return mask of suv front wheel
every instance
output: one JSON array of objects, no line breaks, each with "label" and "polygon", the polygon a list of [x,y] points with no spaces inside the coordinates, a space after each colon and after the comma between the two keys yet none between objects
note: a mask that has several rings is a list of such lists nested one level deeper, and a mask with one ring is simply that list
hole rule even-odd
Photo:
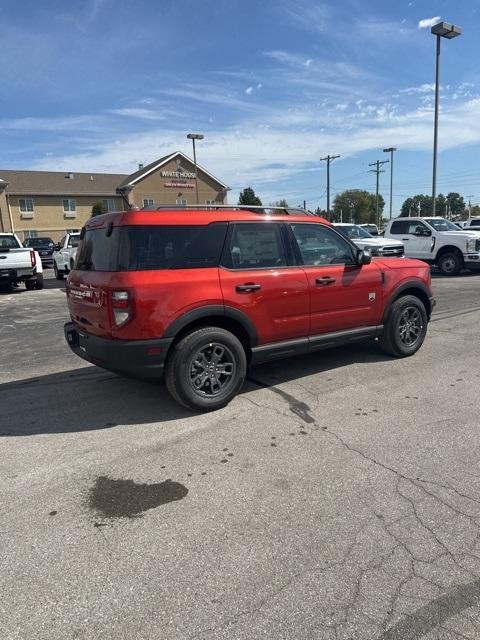
[{"label": "suv front wheel", "polygon": [[404,357],[413,355],[422,345],[426,336],[428,320],[426,311],[423,302],[415,296],[408,295],[398,299],[393,303],[385,321],[384,326],[383,334],[380,339],[380,344],[383,350],[390,355],[398,357]]},{"label": "suv front wheel", "polygon": [[218,409],[226,405],[242,388],[246,374],[247,362],[245,351],[237,337],[227,330],[216,327],[206,327],[191,331],[175,344],[166,364],[165,381],[168,390],[175,400],[190,409],[205,411]]}]

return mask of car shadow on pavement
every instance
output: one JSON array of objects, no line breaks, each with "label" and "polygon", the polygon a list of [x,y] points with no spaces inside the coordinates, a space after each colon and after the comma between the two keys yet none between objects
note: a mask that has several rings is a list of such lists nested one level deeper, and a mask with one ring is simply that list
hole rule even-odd
[{"label": "car shadow on pavement", "polygon": [[[162,382],[149,382],[125,378],[92,366],[81,368],[0,384],[0,401],[1,407],[0,436],[23,436],[44,434],[69,433],[111,428],[120,425],[146,424],[171,421],[186,418],[196,419],[197,414],[174,403]],[[275,386],[290,381],[299,380],[304,377],[328,372],[358,362],[364,363],[390,360],[373,345],[356,344],[349,347],[339,348],[256,366],[249,373],[241,394],[247,394],[261,387],[270,388],[276,393],[294,400],[287,392],[275,390]]]}]

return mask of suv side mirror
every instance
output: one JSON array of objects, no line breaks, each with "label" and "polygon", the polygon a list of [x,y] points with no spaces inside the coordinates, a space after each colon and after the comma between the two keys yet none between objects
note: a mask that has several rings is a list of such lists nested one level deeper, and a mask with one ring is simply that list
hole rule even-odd
[{"label": "suv side mirror", "polygon": [[356,253],[355,259],[356,265],[361,266],[366,265],[371,263],[372,257],[369,252],[366,252],[362,251],[364,250],[358,249]]}]

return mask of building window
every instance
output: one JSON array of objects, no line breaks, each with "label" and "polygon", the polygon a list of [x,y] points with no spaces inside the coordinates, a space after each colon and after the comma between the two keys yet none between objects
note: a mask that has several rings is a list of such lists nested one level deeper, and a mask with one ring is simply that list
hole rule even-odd
[{"label": "building window", "polygon": [[30,238],[34,238],[38,237],[38,232],[35,230],[24,230],[23,234],[24,236],[24,240]]},{"label": "building window", "polygon": [[28,199],[21,198],[19,201],[19,206],[21,214],[21,218],[26,219],[32,219],[34,215],[34,204],[33,199]]},{"label": "building window", "polygon": [[145,198],[144,200],[143,198],[143,208],[150,208],[154,207],[155,204],[154,199],[149,198]]},{"label": "building window", "polygon": [[76,217],[76,200],[74,199],[63,199],[63,205],[64,217],[68,218],[75,217]]},{"label": "building window", "polygon": [[110,212],[115,211],[115,204],[113,199],[104,199],[102,202],[103,208],[104,208],[106,212]]},{"label": "building window", "polygon": [[[78,228],[70,228],[65,230],[66,234],[77,233],[80,231]],[[64,240],[65,238],[61,239]]]},{"label": "building window", "polygon": [[187,201],[186,199],[178,198],[176,200],[176,205],[185,206],[187,205]]},{"label": "building window", "polygon": [[205,203],[207,205],[215,205],[217,204],[215,200],[206,200]]}]

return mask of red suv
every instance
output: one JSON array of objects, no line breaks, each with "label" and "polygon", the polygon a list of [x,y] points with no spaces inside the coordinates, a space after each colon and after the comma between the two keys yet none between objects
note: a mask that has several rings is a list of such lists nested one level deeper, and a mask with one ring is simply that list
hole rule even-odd
[{"label": "red suv", "polygon": [[248,366],[360,340],[377,338],[386,352],[397,357],[413,355],[423,343],[433,304],[429,265],[413,259],[371,258],[334,229],[327,221],[301,210],[221,207],[213,208],[145,210],[106,214],[90,219],[82,231],[75,267],[69,275],[66,288],[71,321],[65,325],[65,336],[72,350],[86,361],[118,373],[144,378],[164,376],[168,390],[179,403],[196,410],[211,410],[224,406],[242,389]]}]

